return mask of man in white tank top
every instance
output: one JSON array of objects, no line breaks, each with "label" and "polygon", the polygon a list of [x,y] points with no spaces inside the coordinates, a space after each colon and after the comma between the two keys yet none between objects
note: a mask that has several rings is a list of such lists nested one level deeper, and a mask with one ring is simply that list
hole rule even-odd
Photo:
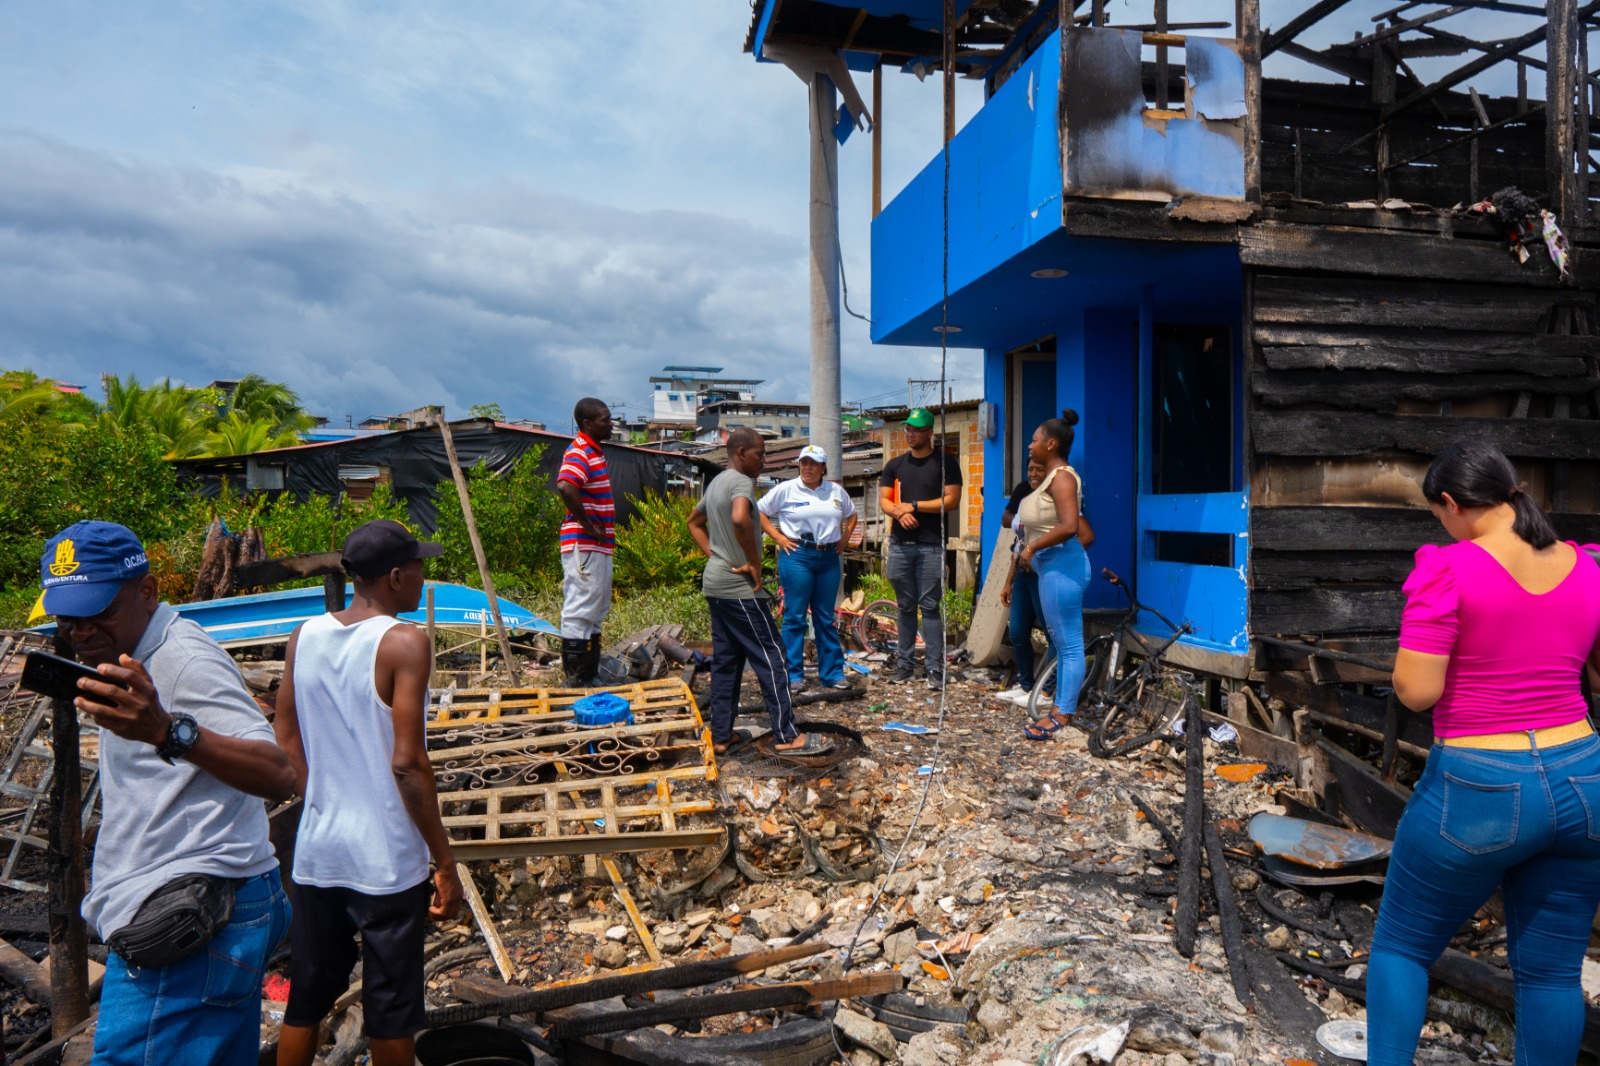
[{"label": "man in white tank top", "polygon": [[[379,520],[360,526],[345,539],[342,562],[355,584],[350,608],[306,621],[291,638],[277,704],[275,734],[295,770],[304,808],[296,843],[293,879],[299,890],[291,926],[290,993],[280,1037],[278,1066],[310,1066],[317,1048],[320,1023],[347,986],[358,952],[354,936],[361,933],[364,1020],[374,1066],[413,1066],[415,1033],[424,1026],[423,954],[427,915],[442,919],[455,915],[464,894],[442,822],[425,737],[427,686],[433,652],[427,633],[395,616],[416,609],[423,589],[422,558],[440,555],[441,545],[418,540],[398,522]],[[436,863],[431,885],[438,898],[430,908],[429,854]]]}]

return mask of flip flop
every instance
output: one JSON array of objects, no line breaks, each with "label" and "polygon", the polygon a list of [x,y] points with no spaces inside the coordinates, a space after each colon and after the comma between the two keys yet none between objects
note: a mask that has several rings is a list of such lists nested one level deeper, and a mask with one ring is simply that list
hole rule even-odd
[{"label": "flip flop", "polygon": [[752,741],[752,734],[746,730],[740,729],[735,729],[730,738],[720,750],[715,750],[717,746],[713,745],[717,757],[728,757]]},{"label": "flip flop", "polygon": [[805,734],[805,743],[799,748],[785,749],[774,746],[773,753],[777,756],[818,756],[830,753],[834,748],[833,742],[825,736],[814,732]]},{"label": "flip flop", "polygon": [[1071,717],[1067,715],[1068,721],[1058,721],[1053,711],[1050,716],[1051,726],[1044,727],[1031,723],[1024,727],[1024,734],[1027,739],[1041,742],[1051,739],[1055,734],[1071,723]]}]

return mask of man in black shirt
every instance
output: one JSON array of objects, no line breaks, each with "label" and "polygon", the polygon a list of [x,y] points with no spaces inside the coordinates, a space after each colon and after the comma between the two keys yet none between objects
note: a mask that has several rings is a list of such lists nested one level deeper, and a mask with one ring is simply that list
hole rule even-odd
[{"label": "man in black shirt", "polygon": [[925,408],[914,408],[904,422],[909,451],[887,462],[880,479],[880,507],[892,522],[886,576],[895,590],[898,609],[898,669],[888,680],[902,683],[914,677],[913,656],[920,608],[925,654],[925,668],[929,687],[937,687],[943,680],[944,651],[941,600],[945,544],[944,515],[953,511],[960,501],[962,477],[957,458],[932,448],[933,414]]}]

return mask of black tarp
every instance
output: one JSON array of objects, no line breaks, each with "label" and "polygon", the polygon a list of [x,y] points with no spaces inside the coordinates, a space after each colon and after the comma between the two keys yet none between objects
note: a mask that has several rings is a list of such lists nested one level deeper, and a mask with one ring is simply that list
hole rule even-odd
[{"label": "black tarp", "polygon": [[[181,481],[202,497],[219,496],[226,481],[235,491],[246,491],[250,465],[260,470],[282,467],[282,489],[302,501],[315,494],[337,499],[345,490],[341,469],[375,467],[386,472],[395,497],[404,501],[418,530],[431,534],[436,528],[435,490],[452,477],[440,430],[430,427],[260,452],[249,455],[179,460],[174,463]],[[717,472],[715,464],[690,456],[608,443],[603,445],[621,523],[631,518],[634,509],[628,501],[650,489],[663,494],[671,489],[697,491],[706,476]],[[563,453],[571,437],[480,420],[450,423],[457,456],[465,471],[482,461],[496,474],[510,470],[531,449],[544,446],[537,465],[553,487]]]}]

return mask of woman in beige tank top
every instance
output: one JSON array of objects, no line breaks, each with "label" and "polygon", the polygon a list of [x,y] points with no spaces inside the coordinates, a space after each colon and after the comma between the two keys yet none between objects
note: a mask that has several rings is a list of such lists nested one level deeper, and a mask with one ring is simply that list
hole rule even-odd
[{"label": "woman in beige tank top", "polygon": [[1038,574],[1041,603],[1057,656],[1057,707],[1024,730],[1030,740],[1046,741],[1073,719],[1085,669],[1081,603],[1089,581],[1088,558],[1078,540],[1082,491],[1080,479],[1067,463],[1078,415],[1068,408],[1061,418],[1046,420],[1035,432],[1029,447],[1029,458],[1042,464],[1046,473],[1039,487],[1022,501],[1018,513],[1023,525],[1024,546],[1018,557],[1018,565],[1030,567]]}]

